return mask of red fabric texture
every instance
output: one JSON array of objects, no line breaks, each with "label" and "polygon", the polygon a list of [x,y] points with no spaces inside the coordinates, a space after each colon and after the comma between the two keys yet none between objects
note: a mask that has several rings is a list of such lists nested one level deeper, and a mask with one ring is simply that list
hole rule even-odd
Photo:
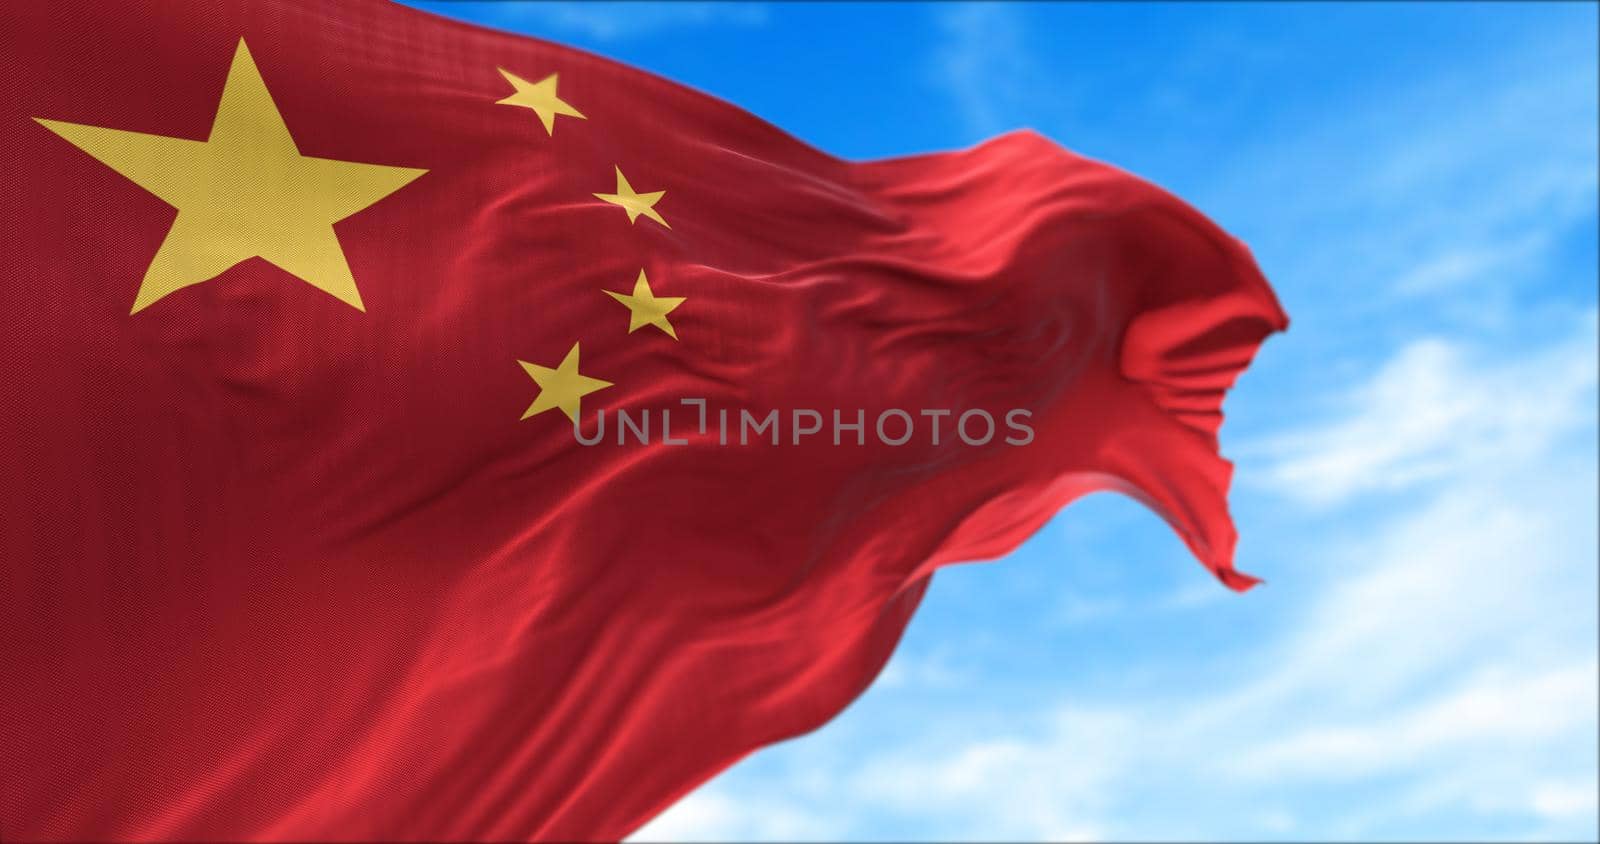
[{"label": "red fabric texture", "polygon": [[[169,0],[138,13],[115,3],[8,3],[0,13],[5,304],[0,309],[0,481],[6,498],[0,540],[0,839],[617,839],[752,749],[821,726],[874,680],[939,566],[1006,554],[1076,496],[1118,490],[1154,507],[1225,584],[1242,589],[1216,436],[1224,392],[1285,315],[1243,246],[1167,192],[1024,131],[964,151],[858,164],[826,156],[734,107],[668,81],[566,47],[463,25],[377,0]],[[334,227],[366,307],[360,312],[258,258],[129,315],[140,281],[174,219],[174,208],[32,120],[38,118],[205,140],[239,39],[244,38],[301,155],[427,169],[428,173]],[[518,360],[554,367],[580,341],[582,373],[616,384],[582,400],[585,430],[607,409],[606,441],[583,447],[559,411],[518,419],[539,391]],[[530,110],[495,104],[512,91],[497,67],[533,80],[559,72],[559,95],[587,118],[559,117],[550,136]],[[627,311],[603,291],[628,292],[643,268],[657,295],[686,298],[670,315],[677,341],[650,325],[629,334]],[[716,412],[779,410],[782,443],[718,444]],[[965,445],[948,416],[935,446],[921,409],[987,410],[1001,427],[987,446]],[[616,409],[670,411],[676,445],[615,442]],[[618,166],[638,191],[667,191],[656,207],[671,229],[593,198],[614,189]],[[915,416],[916,436],[900,447],[878,441],[872,422],[889,407]],[[831,438],[833,410],[864,413],[866,444]],[[824,431],[792,444],[792,408],[818,409]],[[1034,441],[1008,446],[1004,415],[1027,408]],[[713,425],[702,435],[684,398],[705,398]]]}]

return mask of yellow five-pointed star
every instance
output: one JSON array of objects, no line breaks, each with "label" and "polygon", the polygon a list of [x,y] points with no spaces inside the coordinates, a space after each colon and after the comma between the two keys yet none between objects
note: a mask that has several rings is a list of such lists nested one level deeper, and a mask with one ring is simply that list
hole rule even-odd
[{"label": "yellow five-pointed star", "polygon": [[499,67],[499,72],[515,89],[514,93],[496,103],[529,108],[537,114],[548,134],[552,136],[556,115],[563,115],[583,119],[587,118],[568,103],[557,96],[557,74],[553,73],[536,83],[530,82]]},{"label": "yellow five-pointed star", "polygon": [[41,124],[179,210],[142,281],[133,306],[134,314],[176,290],[212,279],[234,265],[258,256],[360,310],[365,308],[332,225],[364,209],[423,174],[425,170],[301,156],[242,39],[236,49],[208,140],[200,141],[35,118]]},{"label": "yellow five-pointed star", "polygon": [[676,333],[666,315],[686,301],[686,297],[656,297],[651,288],[645,272],[641,268],[631,295],[608,290],[604,291],[609,296],[626,306],[630,311],[630,334],[639,328],[648,325],[655,325],[676,341]]},{"label": "yellow five-pointed star", "polygon": [[617,183],[616,194],[595,193],[594,196],[606,202],[622,207],[627,213],[630,223],[634,223],[638,217],[642,215],[670,229],[671,228],[653,207],[665,194],[665,190],[642,193],[635,192],[620,169],[616,166],[616,179]]},{"label": "yellow five-pointed star", "polygon": [[517,361],[540,388],[540,392],[521,418],[525,420],[552,408],[559,408],[573,423],[577,422],[581,412],[581,400],[583,396],[611,386],[613,383],[579,374],[579,343],[574,343],[567,355],[556,368],[550,368],[522,361]]}]

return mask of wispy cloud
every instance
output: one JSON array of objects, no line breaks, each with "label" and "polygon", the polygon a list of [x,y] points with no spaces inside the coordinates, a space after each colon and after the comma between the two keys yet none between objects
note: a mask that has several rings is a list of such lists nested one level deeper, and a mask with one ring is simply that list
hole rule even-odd
[{"label": "wispy cloud", "polygon": [[[671,812],[653,832],[687,831],[690,839],[766,838],[763,818],[790,818],[792,834],[813,833],[803,819],[827,818],[835,833],[865,838],[884,817],[937,838],[1322,837],[1406,837],[1406,829],[1508,830],[1507,834],[1592,838],[1596,701],[1594,541],[1573,528],[1588,523],[1596,506],[1593,458],[1570,460],[1570,444],[1547,440],[1536,450],[1501,440],[1484,443],[1478,460],[1445,473],[1418,502],[1378,521],[1372,536],[1349,536],[1313,556],[1329,569],[1311,577],[1325,585],[1284,636],[1216,664],[1216,671],[1244,680],[1214,684],[1197,696],[1144,695],[1127,700],[1080,690],[1074,703],[1019,710],[976,734],[946,735],[935,729],[872,754],[813,754],[792,780],[763,793],[787,795],[785,805],[737,818],[717,807],[745,804],[746,795],[714,786]],[[1253,794],[1251,806],[1229,804],[1239,794]]]},{"label": "wispy cloud", "polygon": [[751,841],[811,841],[838,840],[848,835],[848,827],[828,814],[783,797],[772,799],[749,795],[732,796],[713,788],[701,788],[637,831],[629,840],[642,842]]},{"label": "wispy cloud", "polygon": [[1376,718],[1363,718],[1356,722],[1318,725],[1257,746],[1227,760],[1229,771],[1242,778],[1271,780],[1291,776],[1325,780],[1358,779],[1413,766],[1416,760],[1475,745],[1501,746],[1565,740],[1581,733],[1595,705],[1595,683],[1600,664],[1579,661],[1542,671],[1507,674],[1491,672],[1455,690],[1408,709]]},{"label": "wispy cloud", "polygon": [[[1269,606],[1221,650],[1112,677],[1038,678],[1020,698],[986,688],[997,676],[945,655],[899,654],[874,694],[892,696],[871,719],[847,716],[816,735],[763,756],[689,797],[649,831],[694,840],[774,838],[765,818],[782,818],[787,837],[1223,839],[1594,839],[1600,721],[1596,547],[1597,322],[1591,266],[1564,253],[1578,229],[1592,235],[1597,190],[1593,40],[1554,32],[1531,47],[1511,37],[1479,65],[1407,78],[1274,134],[1251,138],[1233,164],[1218,163],[1209,205],[1255,212],[1266,251],[1295,256],[1277,277],[1299,324],[1263,361],[1288,352],[1296,367],[1265,390],[1286,423],[1230,449],[1240,459],[1239,490],[1284,533],[1267,543],[1294,549],[1269,575]],[[941,8],[941,39],[929,55],[935,79],[972,132],[999,132],[1021,96],[1053,95],[1023,10],[988,5]],[[1079,595],[1060,602],[1051,621],[1082,636],[1170,619],[1223,593],[1181,589],[1136,595]],[[970,691],[954,714],[911,697],[950,699],[952,686]],[[1244,616],[1237,601],[1213,610]]]},{"label": "wispy cloud", "polygon": [[938,651],[926,654],[909,655],[891,660],[874,683],[885,689],[913,688],[918,689],[946,689],[969,684],[973,679],[970,673],[954,664],[946,653]]},{"label": "wispy cloud", "polygon": [[[1552,238],[1547,231],[1533,230],[1487,241],[1471,236],[1462,236],[1456,244],[1450,245],[1422,258],[1399,276],[1394,285],[1395,292],[1408,297],[1448,294],[1461,288],[1479,284],[1499,278],[1515,277],[1521,268],[1540,258],[1551,245]],[[1561,187],[1569,189],[1574,183],[1570,182]],[[1548,225],[1547,219],[1540,224]],[[1581,178],[1575,182],[1581,185]]]},{"label": "wispy cloud", "polygon": [[1045,82],[1028,40],[1021,10],[1015,7],[997,3],[953,4],[941,10],[935,19],[941,37],[928,57],[930,82],[944,93],[970,131],[986,136],[1017,127],[1007,123],[1005,117],[1018,98],[1029,96]]},{"label": "wispy cloud", "polygon": [[1502,350],[1471,350],[1441,337],[1407,343],[1370,381],[1328,400],[1331,408],[1350,408],[1346,415],[1239,449],[1245,457],[1266,456],[1269,462],[1261,473],[1250,476],[1272,484],[1280,493],[1318,504],[1341,503],[1361,493],[1407,489],[1486,460],[1538,453],[1554,439],[1589,423],[1597,377],[1595,315],[1592,311],[1576,321],[1579,329],[1558,346],[1507,360]]},{"label": "wispy cloud", "polygon": [[[1595,166],[1600,99],[1595,77],[1595,48],[1587,26],[1504,32],[1491,53],[1443,72],[1396,75],[1379,91],[1353,89],[1325,106],[1327,119],[1304,122],[1287,132],[1251,139],[1209,171],[1199,199],[1228,218],[1256,221],[1245,234],[1268,260],[1268,271],[1284,281],[1291,311],[1312,319],[1326,342],[1319,355],[1343,339],[1341,352],[1355,351],[1347,335],[1397,323],[1395,308],[1412,308],[1411,318],[1466,331],[1503,325],[1549,281],[1553,260],[1567,238],[1591,233],[1600,175]],[[1266,202],[1272,209],[1266,217],[1236,206]],[[1592,288],[1592,271],[1561,281]]]}]

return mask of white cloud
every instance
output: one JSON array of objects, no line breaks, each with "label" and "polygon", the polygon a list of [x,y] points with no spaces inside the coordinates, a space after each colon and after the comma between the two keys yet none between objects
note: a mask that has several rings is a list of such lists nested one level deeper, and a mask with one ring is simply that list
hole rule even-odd
[{"label": "white cloud", "polygon": [[874,684],[885,689],[913,688],[918,689],[948,689],[969,684],[971,680],[969,673],[953,664],[948,655],[940,650],[924,655],[897,654],[879,675]]},{"label": "white cloud", "polygon": [[[1576,360],[1595,351],[1592,320],[1567,338],[1491,369],[1466,366],[1484,350],[1454,347],[1451,366],[1423,366],[1471,397],[1553,389],[1566,421],[1529,439],[1496,431],[1446,453],[1408,499],[1372,521],[1369,532],[1338,534],[1283,579],[1284,601],[1305,600],[1284,635],[1215,662],[1218,682],[1196,684],[1186,696],[1105,694],[1086,687],[1054,693],[1047,703],[992,718],[968,714],[864,751],[848,733],[818,744],[753,795],[723,781],[669,814],[665,829],[687,829],[686,838],[872,837],[879,823],[929,839],[1413,837],[1407,829],[1459,829],[1473,837],[1591,838],[1597,832],[1591,808],[1597,734],[1596,578],[1594,454],[1573,448],[1596,429],[1592,362],[1583,376]],[[1375,379],[1407,370],[1418,352],[1407,347]],[[1330,428],[1343,431],[1373,411],[1359,405]]]},{"label": "white cloud", "polygon": [[1123,772],[1118,761],[1126,755],[1119,751],[1133,736],[1134,721],[1117,712],[1063,710],[1054,715],[1046,739],[1024,734],[990,736],[948,748],[944,754],[932,755],[914,747],[869,760],[848,777],[846,786],[856,800],[877,811],[918,817],[928,830],[926,837],[947,840],[1007,840],[1020,837],[1062,841],[1090,840],[1103,837],[1104,831],[1087,819],[1100,816],[1111,798],[1108,789]]},{"label": "white cloud", "polygon": [[1543,783],[1536,786],[1530,794],[1529,801],[1535,812],[1552,820],[1571,821],[1594,816],[1600,808],[1600,785],[1593,776],[1585,780],[1560,781]]},{"label": "white cloud", "polygon": [[931,52],[929,68],[934,85],[944,91],[969,129],[979,135],[990,135],[1017,127],[1006,123],[1004,116],[1017,97],[1030,95],[1041,88],[1056,89],[1060,83],[1043,81],[1027,44],[1025,27],[1018,9],[1001,4],[953,4],[941,10],[936,20],[942,37]]},{"label": "white cloud", "polygon": [[[1487,320],[1541,322],[1543,344],[1506,348],[1493,332],[1415,333],[1346,389],[1331,389],[1317,421],[1230,451],[1243,456],[1239,483],[1311,506],[1283,508],[1282,520],[1300,541],[1265,591],[1285,620],[1249,629],[1264,638],[1206,661],[1182,681],[1129,687],[1074,677],[1039,683],[1035,700],[985,700],[981,673],[970,677],[969,711],[927,716],[911,734],[870,735],[884,724],[834,725],[783,750],[789,763],[713,782],[689,815],[724,815],[726,824],[695,827],[690,838],[875,837],[888,828],[899,838],[1472,838],[1593,839],[1600,836],[1595,814],[1597,710],[1596,596],[1596,312],[1549,321],[1513,304],[1571,227],[1593,216],[1596,187],[1592,42],[1578,61],[1503,56],[1455,79],[1416,79],[1371,109],[1330,108],[1328,125],[1280,145],[1279,158],[1246,149],[1238,158],[1245,174],[1219,165],[1216,179],[1251,207],[1289,192],[1275,225],[1299,250],[1316,238],[1331,245],[1298,271],[1306,287],[1341,290],[1296,326],[1330,349],[1367,359],[1369,336],[1353,340],[1336,332],[1352,314],[1414,332],[1417,313]],[[1014,8],[975,5],[942,10],[946,39],[931,56],[941,84],[975,132],[1001,131],[1008,90],[1037,88],[1027,29]],[[1122,615],[1196,606],[1216,591],[1137,599],[1069,600],[1059,614],[1085,631]],[[729,807],[791,820],[789,836],[764,833]],[[890,663],[891,686],[914,689],[925,665]],[[891,718],[899,722],[924,718],[900,696]],[[1338,173],[1325,184],[1290,192],[1308,173]],[[1340,219],[1338,227],[1315,229],[1318,215]],[[831,833],[793,832],[824,821]]]},{"label": "white cloud", "polygon": [[1462,242],[1424,258],[1402,274],[1395,284],[1395,291],[1407,295],[1449,294],[1455,289],[1496,277],[1504,279],[1517,276],[1523,267],[1536,260],[1550,245],[1551,237],[1548,231],[1533,231],[1501,239]]},{"label": "white cloud", "polygon": [[771,840],[776,841],[827,840],[840,838],[845,831],[839,825],[830,821],[827,813],[808,810],[783,800],[767,800],[745,796],[736,798],[718,790],[713,786],[695,791],[637,831],[629,840],[643,842],[695,842]]},{"label": "white cloud", "polygon": [[1348,416],[1240,449],[1244,455],[1266,455],[1271,462],[1260,477],[1283,493],[1316,504],[1337,504],[1364,492],[1405,489],[1488,460],[1516,459],[1540,452],[1553,440],[1590,421],[1597,375],[1595,313],[1582,317],[1583,330],[1563,344],[1532,356],[1507,361],[1497,349],[1472,351],[1455,342],[1436,338],[1411,341],[1368,382],[1332,400],[1332,406],[1354,408]]},{"label": "white cloud", "polygon": [[1295,633],[1242,659],[1275,667],[1237,685],[1220,685],[1200,699],[1132,700],[1072,705],[1040,727],[1036,718],[962,744],[931,747],[867,769],[902,811],[944,812],[952,828],[983,837],[1050,838],[1071,821],[1120,839],[1132,836],[1272,837],[1290,833],[1285,821],[1308,813],[1305,809],[1181,816],[1187,789],[1200,804],[1246,793],[1286,801],[1389,781],[1402,783],[1392,801],[1363,800],[1368,816],[1349,815],[1350,827],[1330,831],[1328,817],[1293,827],[1311,837],[1393,837],[1394,825],[1413,817],[1497,818],[1560,835],[1593,835],[1593,818],[1571,810],[1575,790],[1543,784],[1592,780],[1596,717],[1594,542],[1572,530],[1592,518],[1594,463],[1565,460],[1554,447],[1527,463],[1452,476],[1417,508],[1399,511],[1372,540],[1356,536],[1315,556],[1346,568],[1324,573],[1331,586],[1302,615]]},{"label": "white cloud", "polygon": [[[1263,743],[1229,759],[1226,766],[1236,775],[1254,779],[1276,779],[1288,775],[1326,780],[1371,778],[1374,774],[1412,767],[1417,759],[1460,750],[1524,747],[1530,742],[1565,741],[1591,723],[1600,704],[1595,691],[1600,664],[1578,662],[1543,671],[1489,674],[1462,688],[1395,714],[1336,725],[1320,725]],[[1544,799],[1556,806],[1566,795],[1555,794]]]}]

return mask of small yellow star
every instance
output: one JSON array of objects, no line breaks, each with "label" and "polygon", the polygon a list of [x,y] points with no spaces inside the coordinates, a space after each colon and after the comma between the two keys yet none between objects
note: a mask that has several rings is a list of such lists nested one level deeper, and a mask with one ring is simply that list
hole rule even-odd
[{"label": "small yellow star", "polygon": [[540,388],[540,392],[521,418],[525,420],[552,408],[558,408],[575,424],[581,414],[581,399],[585,395],[610,387],[613,383],[579,374],[579,343],[574,343],[567,355],[556,368],[550,368],[522,361],[517,361]]},{"label": "small yellow star", "polygon": [[563,115],[583,119],[587,118],[568,103],[557,96],[557,84],[558,74],[553,73],[536,83],[530,82],[501,68],[496,69],[515,89],[513,94],[496,102],[500,104],[529,108],[537,114],[548,134],[552,136],[556,115]]},{"label": "small yellow star", "polygon": [[620,167],[616,167],[617,188],[614,194],[595,193],[594,196],[606,202],[622,207],[627,213],[630,223],[634,223],[638,217],[642,215],[670,229],[670,225],[654,210],[654,206],[665,194],[665,190],[642,193],[635,192],[621,171]]},{"label": "small yellow star", "polygon": [[629,334],[646,325],[655,325],[669,336],[677,340],[675,331],[666,315],[683,303],[687,297],[656,297],[651,288],[645,272],[641,268],[631,295],[607,290],[603,292],[625,306],[630,310]]}]

